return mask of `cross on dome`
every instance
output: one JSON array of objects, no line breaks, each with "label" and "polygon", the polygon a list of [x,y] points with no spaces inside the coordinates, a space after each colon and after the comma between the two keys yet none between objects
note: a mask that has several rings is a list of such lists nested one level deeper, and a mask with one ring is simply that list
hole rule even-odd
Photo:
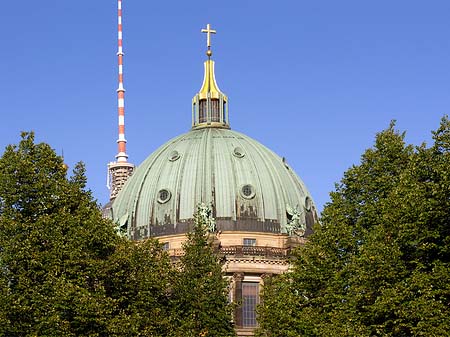
[{"label": "cross on dome", "polygon": [[207,49],[208,47],[207,53],[206,53],[209,58],[212,54],[211,47],[211,34],[216,34],[216,30],[213,30],[212,31],[210,23],[209,25],[208,23],[206,29],[202,29],[201,32],[207,34]]}]

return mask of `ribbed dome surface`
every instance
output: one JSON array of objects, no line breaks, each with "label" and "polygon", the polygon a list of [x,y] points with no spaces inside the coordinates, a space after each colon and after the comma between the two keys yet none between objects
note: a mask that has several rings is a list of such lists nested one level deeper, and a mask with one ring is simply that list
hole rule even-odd
[{"label": "ribbed dome surface", "polygon": [[306,234],[310,232],[315,212],[311,197],[304,184],[282,158],[258,142],[238,132],[227,129],[206,127],[188,132],[167,142],[146,159],[137,169],[113,203],[111,210],[113,219],[121,225],[127,226],[130,237],[134,239],[140,239],[151,236],[167,235],[185,232],[192,220],[197,204],[202,202],[211,204],[218,229],[224,231],[241,231],[287,233],[288,209],[296,209],[301,218],[301,222],[307,224]]}]

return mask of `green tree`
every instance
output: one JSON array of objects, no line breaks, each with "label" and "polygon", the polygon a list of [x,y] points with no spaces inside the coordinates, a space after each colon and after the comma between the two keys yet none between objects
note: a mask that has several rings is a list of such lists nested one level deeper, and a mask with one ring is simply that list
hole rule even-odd
[{"label": "green tree", "polygon": [[0,336],[219,336],[234,336],[231,320],[231,309],[227,299],[227,282],[223,277],[220,263],[208,238],[206,226],[212,223],[211,219],[197,213],[193,232],[188,234],[188,241],[184,246],[185,254],[176,265],[156,240],[133,242],[116,234],[114,224],[102,217],[99,207],[85,188],[86,180],[82,163],[76,166],[71,177],[67,179],[67,168],[60,157],[46,143],[34,144],[34,133],[23,133],[19,144],[8,146],[0,161]]},{"label": "green tree", "polygon": [[108,265],[105,269],[103,277],[107,296],[111,298],[114,304],[112,308],[111,317],[108,324],[108,336],[126,337],[130,336],[168,336],[173,327],[171,325],[171,315],[175,314],[172,309],[171,302],[171,291],[174,274],[174,267],[167,253],[163,251],[160,243],[154,239],[150,239],[140,242],[134,242],[124,239],[117,247],[113,255],[109,258]]},{"label": "green tree", "polygon": [[187,234],[187,240],[183,246],[184,254],[179,261],[177,274],[174,282],[172,298],[173,308],[172,322],[173,326],[172,336],[189,337],[207,336],[222,337],[235,336],[232,320],[232,307],[228,300],[228,282],[224,277],[222,270],[222,265],[218,256],[214,251],[212,238],[208,232],[213,223],[206,207],[200,206],[194,217],[193,230]]},{"label": "green tree", "polygon": [[76,166],[70,179],[66,178],[67,169],[62,160],[46,143],[34,144],[34,133],[23,133],[20,144],[8,146],[0,161],[0,336],[106,336],[107,320],[111,306],[99,277],[107,259],[114,251],[118,238],[111,223],[103,219],[97,205],[92,199],[91,193],[85,190],[85,181],[84,168],[81,163]]},{"label": "green tree", "polygon": [[[315,230],[308,243],[298,249],[293,260],[293,272],[270,280],[264,289],[264,304],[260,309],[260,336],[446,336],[450,330],[450,253],[450,124],[448,118],[444,117],[438,130],[433,133],[434,144],[430,147],[405,145],[404,136],[396,131],[393,124],[386,130],[377,134],[374,147],[363,154],[360,165],[351,167],[331,195],[331,202],[324,208],[321,225],[316,225]],[[278,300],[286,306],[276,305]]]}]

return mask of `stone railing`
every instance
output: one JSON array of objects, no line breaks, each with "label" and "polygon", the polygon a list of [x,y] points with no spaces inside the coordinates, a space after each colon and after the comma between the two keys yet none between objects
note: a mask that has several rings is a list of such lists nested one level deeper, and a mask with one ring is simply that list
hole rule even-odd
[{"label": "stone railing", "polygon": [[226,256],[234,256],[238,257],[251,256],[256,256],[270,258],[280,258],[284,259],[288,257],[290,253],[290,249],[283,248],[263,246],[247,246],[240,245],[236,246],[228,246],[220,248],[220,253]]},{"label": "stone railing", "polygon": [[[223,256],[231,256],[238,257],[255,256],[268,258],[281,259],[285,259],[289,257],[290,253],[290,249],[284,248],[261,246],[252,246],[236,245],[234,246],[230,246],[218,247],[218,253]],[[184,252],[182,248],[176,249],[169,249],[168,252],[170,256],[176,258],[184,255]]]},{"label": "stone railing", "polygon": [[184,250],[181,248],[177,248],[179,249],[169,249],[168,252],[169,256],[174,257],[179,257],[184,255]]}]

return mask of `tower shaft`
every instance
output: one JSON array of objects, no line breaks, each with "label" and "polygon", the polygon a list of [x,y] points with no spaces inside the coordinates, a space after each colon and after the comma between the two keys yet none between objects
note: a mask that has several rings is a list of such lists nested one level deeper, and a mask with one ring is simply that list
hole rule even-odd
[{"label": "tower shaft", "polygon": [[126,152],[125,123],[125,106],[124,101],[125,97],[125,93],[123,77],[123,41],[122,18],[122,0],[118,0],[118,50],[117,54],[118,60],[118,87],[117,91],[118,105],[118,138],[117,142],[118,146],[118,152],[116,156],[116,162],[112,162],[108,164],[108,174],[107,185],[110,191],[110,200],[114,199],[132,174],[134,170],[134,165],[128,162],[128,156]]},{"label": "tower shaft", "polygon": [[127,162],[128,155],[126,153],[125,125],[125,110],[124,101],[125,91],[123,83],[123,42],[122,19],[122,0],[118,0],[118,50],[117,54],[118,58],[118,87],[117,91],[118,99],[118,141],[117,139],[118,147],[118,153],[116,156],[118,162]]}]

